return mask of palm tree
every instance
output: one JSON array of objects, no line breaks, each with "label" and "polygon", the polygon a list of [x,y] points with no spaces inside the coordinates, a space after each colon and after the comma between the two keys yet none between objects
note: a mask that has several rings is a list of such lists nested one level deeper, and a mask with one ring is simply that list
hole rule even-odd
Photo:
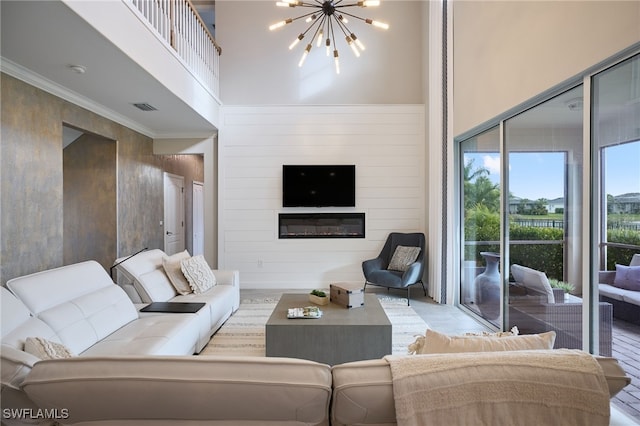
[{"label": "palm tree", "polygon": [[475,159],[471,159],[466,162],[463,170],[464,188],[464,203],[465,211],[470,210],[477,206],[485,206],[489,211],[498,213],[500,205],[500,194],[499,185],[492,182],[488,177],[490,173],[488,169],[484,167],[474,167]]}]

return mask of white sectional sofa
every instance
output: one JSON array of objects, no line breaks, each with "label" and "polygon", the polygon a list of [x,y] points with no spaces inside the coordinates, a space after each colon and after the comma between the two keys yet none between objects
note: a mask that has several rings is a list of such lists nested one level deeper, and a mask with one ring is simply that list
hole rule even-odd
[{"label": "white sectional sofa", "polygon": [[[13,279],[6,283],[9,289],[25,307],[25,311],[46,325],[71,352],[78,355],[105,355],[128,354],[151,355],[189,355],[197,352],[199,326],[196,316],[187,314],[161,315],[140,315],[136,307],[121,288],[114,284],[102,266],[94,261],[87,261]],[[17,335],[12,345],[18,347],[20,339]],[[32,332],[31,336],[44,337]]]},{"label": "white sectional sofa", "polygon": [[[392,366],[386,359],[363,361],[333,366],[290,358],[193,356],[199,344],[202,318],[194,314],[140,314],[135,304],[96,262],[90,261],[13,279],[0,289],[2,346],[0,351],[2,384],[1,395],[3,425],[143,426],[148,425],[276,426],[377,426],[397,424]],[[608,407],[607,400],[630,382],[615,358],[596,358],[602,374],[592,375],[589,383],[598,384],[600,405]],[[27,337],[39,337],[68,347],[74,356],[61,359],[46,359],[25,351]],[[535,355],[544,370],[575,370],[575,364],[555,365],[555,351],[541,350]],[[437,365],[454,365],[458,356],[471,355],[475,363],[477,354],[448,354],[414,355]],[[505,362],[497,352],[487,373],[492,380],[500,375]],[[562,387],[566,383],[552,374],[551,381]],[[575,407],[583,406],[582,401],[571,401]],[[527,370],[518,367],[514,374]]]},{"label": "white sectional sofa", "polygon": [[197,353],[208,343],[210,338],[238,308],[240,300],[239,285],[239,274],[237,270],[213,270],[217,285],[203,293],[179,294],[166,273],[163,266],[163,259],[168,257],[162,250],[154,249],[141,252],[131,257],[118,258],[114,264],[121,275],[117,280],[134,303],[167,302],[203,302],[207,306],[197,313],[200,319],[200,337]]},{"label": "white sectional sofa", "polygon": [[155,314],[141,315],[136,307],[122,289],[113,283],[101,265],[94,261],[87,261],[12,279],[7,282],[7,287],[0,288],[1,308],[1,336],[2,340],[1,359],[2,387],[1,394],[3,407],[30,407],[31,403],[21,390],[21,384],[39,358],[25,351],[25,343],[28,337],[41,338],[54,343],[61,344],[73,354],[81,357],[127,355],[151,356],[168,355],[192,355],[199,350],[200,324],[197,316],[192,314]]},{"label": "white sectional sofa", "polygon": [[[397,425],[393,372],[387,359],[350,362],[332,367],[317,362],[287,358],[200,356],[185,357],[82,357],[38,362],[23,383],[24,392],[41,408],[60,414],[62,425],[89,426],[201,425],[220,426],[391,426]],[[602,391],[601,405],[630,382],[614,358],[597,358],[605,383],[593,378],[591,384],[598,383],[598,389],[589,387],[586,392]],[[443,361],[449,364],[454,378],[456,359],[470,354],[446,354],[416,355],[445,368]],[[515,412],[509,422],[489,423],[478,421],[477,424],[577,424],[561,417],[553,417],[558,421],[535,423],[535,418],[519,418]],[[546,408],[555,413],[562,412],[562,404],[569,403],[576,407],[584,407],[584,402],[569,392],[556,405]],[[503,352],[496,352],[494,365],[488,372],[492,379],[501,375]],[[476,423],[453,418],[445,424],[467,425]],[[553,351],[540,351],[540,356],[553,362]],[[567,384],[562,378],[547,384],[566,388]],[[559,378],[563,369],[575,370],[573,365],[553,369]],[[518,373],[527,369],[519,367],[511,380],[522,380]],[[477,387],[471,384],[470,392],[477,395]],[[529,407],[538,407],[537,401],[532,401]]]}]

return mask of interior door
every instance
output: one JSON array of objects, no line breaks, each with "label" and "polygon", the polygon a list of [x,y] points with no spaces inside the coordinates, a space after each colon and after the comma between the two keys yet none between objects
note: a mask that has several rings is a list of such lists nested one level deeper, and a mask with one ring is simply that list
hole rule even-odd
[{"label": "interior door", "polygon": [[184,177],[167,173],[164,173],[164,251],[169,255],[177,253],[185,250],[184,204]]},{"label": "interior door", "polygon": [[193,181],[193,242],[192,255],[204,254],[204,190],[203,183]]}]

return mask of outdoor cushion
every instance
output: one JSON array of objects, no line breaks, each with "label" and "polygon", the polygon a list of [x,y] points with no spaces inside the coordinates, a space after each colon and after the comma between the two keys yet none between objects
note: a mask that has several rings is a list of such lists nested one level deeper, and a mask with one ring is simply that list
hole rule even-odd
[{"label": "outdoor cushion", "polygon": [[521,265],[513,264],[511,267],[511,271],[515,281],[521,284],[528,289],[543,295],[547,297],[547,302],[551,304],[555,302],[555,296],[545,273]]},{"label": "outdoor cushion", "polygon": [[625,289],[636,291],[640,291],[640,266],[627,266],[616,264],[616,272],[614,282],[614,286]]},{"label": "outdoor cushion", "polygon": [[600,296],[604,296],[616,300],[623,301],[625,294],[630,291],[616,287],[612,285],[604,284],[599,284],[599,292]]}]

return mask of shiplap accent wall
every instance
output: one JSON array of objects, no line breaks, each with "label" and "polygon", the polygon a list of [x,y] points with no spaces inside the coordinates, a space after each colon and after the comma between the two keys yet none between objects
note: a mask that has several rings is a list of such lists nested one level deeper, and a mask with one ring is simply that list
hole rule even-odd
[{"label": "shiplap accent wall", "polygon": [[[389,232],[394,231],[406,232],[425,231],[425,109],[423,105],[378,105],[373,106],[307,106],[223,107],[219,144],[219,268],[239,270],[241,286],[245,288],[289,288],[293,289],[326,288],[333,282],[364,282],[360,262],[378,254]],[[356,208],[282,208],[282,164],[356,164]],[[278,214],[294,212],[364,212],[366,216],[366,239],[278,239]]]}]

